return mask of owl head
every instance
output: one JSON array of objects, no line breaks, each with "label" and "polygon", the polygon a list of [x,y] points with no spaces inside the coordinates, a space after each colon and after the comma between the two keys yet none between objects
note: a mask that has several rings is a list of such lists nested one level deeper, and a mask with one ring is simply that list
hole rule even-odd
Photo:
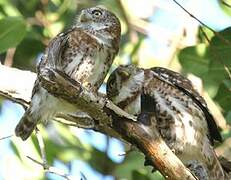
[{"label": "owl head", "polygon": [[106,39],[110,39],[112,40],[117,39],[117,45],[118,43],[121,32],[121,27],[119,19],[111,12],[106,9],[96,6],[98,7],[86,8],[88,9],[83,9],[77,19],[76,27],[77,26],[86,30],[90,33],[94,34],[96,36],[100,39],[104,38]]},{"label": "owl head", "polygon": [[123,66],[121,65],[111,74],[107,82],[107,86],[106,89],[108,98],[114,102],[114,103],[118,105],[122,102],[127,100],[125,99],[130,99],[133,97],[137,96],[141,91],[142,86],[144,81],[144,70],[133,65],[127,65]]}]

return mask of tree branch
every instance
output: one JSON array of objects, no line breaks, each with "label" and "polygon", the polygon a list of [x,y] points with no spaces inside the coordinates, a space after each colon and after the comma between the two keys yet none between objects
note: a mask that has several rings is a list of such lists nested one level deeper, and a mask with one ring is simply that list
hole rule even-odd
[{"label": "tree branch", "polygon": [[47,91],[55,96],[60,97],[73,104],[78,108],[89,114],[99,126],[109,126],[123,137],[127,141],[133,145],[137,146],[146,156],[159,171],[168,179],[174,180],[187,179],[195,179],[191,173],[187,170],[179,159],[175,156],[162,139],[159,134],[157,130],[151,129],[149,127],[137,122],[135,117],[128,114],[116,106],[110,101],[106,98],[102,97],[99,97],[92,93],[86,90],[78,83],[74,81],[67,76],[61,72],[56,70],[45,69],[42,74],[39,78],[43,86]]},{"label": "tree branch", "polygon": [[[79,110],[79,108],[90,115],[93,119],[94,125],[92,129],[114,137],[119,138],[139,148],[151,162],[167,179],[176,180],[187,179],[191,180],[195,179],[193,176],[183,164],[172,152],[159,135],[157,130],[151,129],[150,131],[149,127],[137,122],[135,117],[128,114],[116,106],[110,101],[107,98],[99,96],[87,91],[77,83],[61,72],[54,71],[46,69],[39,78],[44,87],[53,95],[64,99],[75,105]],[[31,92],[36,75],[33,73],[12,68],[8,68],[0,65],[0,94],[5,97],[9,98],[14,101],[23,105],[27,106],[30,101]],[[58,120],[61,120],[77,127],[81,127],[80,121],[83,120],[74,117],[68,118],[69,115],[61,115]],[[2,78],[1,74],[12,78],[9,82],[2,82],[1,79]],[[17,83],[15,83],[15,79],[17,79]],[[5,81],[4,77],[2,80]]]},{"label": "tree branch", "polygon": [[12,100],[15,102],[20,104],[25,108],[27,107],[30,101],[33,86],[36,78],[36,74],[29,71],[24,71],[14,68],[7,67],[0,64],[0,95],[7,98]]}]

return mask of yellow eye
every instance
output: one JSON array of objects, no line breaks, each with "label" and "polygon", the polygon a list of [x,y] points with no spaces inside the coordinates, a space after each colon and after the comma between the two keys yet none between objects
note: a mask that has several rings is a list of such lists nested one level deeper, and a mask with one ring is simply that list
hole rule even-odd
[{"label": "yellow eye", "polygon": [[123,81],[128,79],[130,77],[130,73],[125,70],[122,70],[122,69],[117,72],[118,73],[120,77]]},{"label": "yellow eye", "polygon": [[93,9],[92,14],[97,17],[102,15],[102,12],[99,10],[94,10]]}]

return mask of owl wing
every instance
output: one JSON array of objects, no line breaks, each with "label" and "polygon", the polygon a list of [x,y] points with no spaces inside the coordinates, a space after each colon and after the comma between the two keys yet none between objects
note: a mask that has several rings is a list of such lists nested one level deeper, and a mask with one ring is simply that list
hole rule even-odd
[{"label": "owl wing", "polygon": [[59,34],[49,42],[48,46],[46,50],[45,54],[42,58],[38,66],[37,72],[39,72],[42,68],[47,67],[56,68],[62,65],[62,55],[65,50],[68,46],[68,44],[69,34],[77,28],[73,27],[65,32]]},{"label": "owl wing", "polygon": [[[209,110],[205,101],[193,87],[191,81],[186,78],[180,74],[176,72],[160,67],[153,67],[155,68],[151,68],[151,70],[155,77],[162,81],[163,81],[179,89],[186,94],[198,105],[205,115],[208,126],[209,132],[209,136],[212,143],[213,145],[213,140],[222,141],[222,138],[219,131],[216,123],[214,119]],[[148,95],[143,94],[143,98],[140,98],[150,103],[155,103],[149,99],[152,97],[148,97]]]},{"label": "owl wing", "polygon": [[[37,66],[37,74],[40,74],[41,70],[45,68],[57,68],[57,66],[61,66],[62,56],[63,53],[68,46],[68,42],[69,34],[77,28],[74,27],[64,32],[59,34],[50,41],[46,50],[45,54],[42,56],[40,61]],[[32,91],[32,96],[37,92],[40,87],[40,84],[38,79],[36,79],[33,90]]]}]

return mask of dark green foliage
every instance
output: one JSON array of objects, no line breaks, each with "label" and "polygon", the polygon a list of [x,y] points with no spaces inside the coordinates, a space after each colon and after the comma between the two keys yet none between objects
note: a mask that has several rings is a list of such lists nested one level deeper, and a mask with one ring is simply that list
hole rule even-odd
[{"label": "dark green foliage", "polygon": [[0,20],[0,30],[1,28],[0,35],[0,53],[1,53],[12,47],[16,47],[24,37],[26,34],[26,27],[25,22],[22,18],[18,17],[7,17]]}]

